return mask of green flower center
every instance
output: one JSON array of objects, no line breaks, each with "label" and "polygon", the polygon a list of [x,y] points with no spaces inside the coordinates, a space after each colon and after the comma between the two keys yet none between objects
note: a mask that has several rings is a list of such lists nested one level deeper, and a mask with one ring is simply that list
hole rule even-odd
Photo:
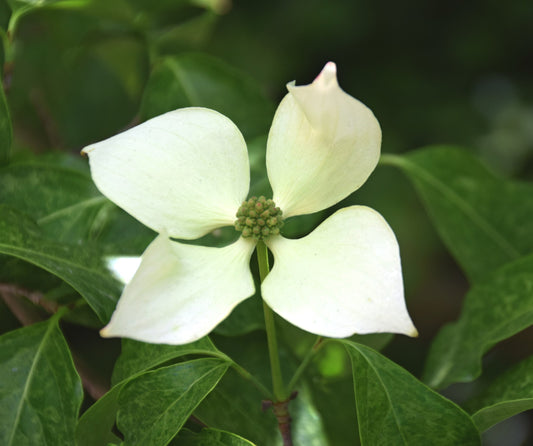
[{"label": "green flower center", "polygon": [[266,199],[263,195],[258,198],[254,196],[244,202],[239,208],[236,214],[237,218],[235,225],[236,230],[242,232],[242,237],[247,238],[253,238],[257,240],[265,240],[272,236],[278,235],[283,224],[282,212],[271,199]]}]

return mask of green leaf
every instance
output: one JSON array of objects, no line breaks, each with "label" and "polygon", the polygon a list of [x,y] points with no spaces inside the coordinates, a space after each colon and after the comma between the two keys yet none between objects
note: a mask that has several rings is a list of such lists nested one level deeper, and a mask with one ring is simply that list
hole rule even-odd
[{"label": "green leaf", "polygon": [[[195,411],[195,416],[208,426],[232,432],[242,436],[259,445],[281,445],[281,440],[275,417],[271,410],[263,411],[261,401],[266,398],[249,380],[245,380],[231,368],[218,385]],[[238,343],[235,338],[225,338],[221,336],[216,338],[217,345],[236,362],[244,367],[264,385],[270,381],[268,352],[264,332],[254,332],[240,338]],[[292,419],[292,432],[294,445],[323,446],[328,444],[320,415],[314,405],[311,393],[304,382],[297,385],[298,395],[290,404],[289,408]],[[296,369],[294,358],[281,348],[280,353],[284,375],[289,377]]]},{"label": "green leaf", "polygon": [[[316,376],[311,378],[312,388],[312,398],[322,419],[327,437],[331,446],[342,445],[359,445],[359,436],[357,423],[351,420],[356,420],[356,413],[353,394],[350,389],[353,388],[353,377],[350,369],[350,376],[335,377],[331,379]],[[342,349],[345,359],[349,362],[343,346],[335,344]]]},{"label": "green leaf", "polygon": [[53,240],[75,244],[91,241],[99,245],[107,252],[121,254],[140,254],[154,237],[154,233],[121,210],[100,194],[89,175],[74,169],[62,167],[52,164],[21,163],[12,165],[0,170],[0,202],[32,216],[43,230],[44,235]]},{"label": "green leaf", "polygon": [[114,367],[112,382],[118,383],[140,372],[147,371],[160,365],[168,361],[187,355],[206,355],[210,356],[214,353],[220,353],[207,336],[197,341],[189,344],[181,345],[151,344],[128,339],[122,339],[122,351]]},{"label": "green leaf", "polygon": [[8,163],[10,159],[13,134],[10,112],[2,85],[0,85],[0,166]]},{"label": "green leaf", "polygon": [[128,382],[120,392],[117,422],[119,428],[124,435],[126,444],[130,445],[155,446],[165,445],[174,437],[197,406],[214,388],[227,370],[229,362],[218,359],[211,358],[190,361],[148,372]]},{"label": "green leaf", "polygon": [[[114,26],[108,19],[96,20],[89,15],[76,12],[59,12],[54,9],[65,6],[73,6],[74,1],[61,1],[26,15],[21,21],[20,36],[24,43],[24,51],[16,51],[14,61],[16,72],[9,93],[11,111],[14,122],[19,122],[25,136],[32,139],[41,149],[52,148],[66,149],[79,148],[117,133],[128,125],[138,110],[140,100],[149,71],[146,42],[133,36],[126,25],[118,24],[113,33],[108,26]],[[27,31],[36,26],[46,28],[46,32],[35,34]],[[113,7],[121,10],[113,1]],[[31,103],[39,104],[36,109]],[[30,91],[36,92],[29,96]],[[88,42],[88,35],[92,36]]]},{"label": "green leaf", "polygon": [[[11,10],[6,0],[0,0],[0,27],[3,31],[7,31],[11,14]],[[2,52],[4,51],[3,44],[2,46]],[[3,61],[2,59],[2,63],[3,65]]]},{"label": "green leaf", "polygon": [[126,381],[115,386],[89,408],[82,416],[79,420],[76,429],[76,446],[100,446],[114,442],[119,443],[120,439],[112,432],[115,422],[116,415],[119,407],[118,402],[120,392]]},{"label": "green leaf", "polygon": [[402,156],[390,155],[383,156],[383,162],[400,167],[413,183],[421,198],[443,241],[472,281],[478,281],[495,269],[507,263],[533,251],[533,185],[509,181],[499,177],[490,171],[477,159],[464,150],[446,147],[433,147],[412,152]]},{"label": "green leaf", "polygon": [[50,320],[10,332],[0,337],[0,444],[7,446],[26,446],[74,444],[74,432],[79,409],[83,397],[80,379],[74,367],[68,346],[57,324],[57,316]]},{"label": "green leaf", "polygon": [[0,253],[13,256],[31,263],[52,273],[66,282],[79,292],[103,322],[108,321],[116,305],[121,288],[121,284],[113,278],[101,263],[99,253],[85,247],[57,243],[49,241],[43,238],[37,225],[25,216],[5,206],[0,205]]},{"label": "green leaf", "polygon": [[466,296],[463,308],[459,320],[444,327],[434,340],[428,357],[424,374],[424,381],[432,387],[441,388],[456,382],[466,382],[475,379],[481,372],[481,363],[482,355],[498,342],[515,334],[533,324],[533,254],[499,269],[487,280],[474,286]]},{"label": "green leaf", "polygon": [[119,407],[118,400],[121,389],[130,381],[145,372],[169,361],[186,355],[219,353],[207,336],[193,343],[181,346],[150,344],[128,339],[122,339],[122,351],[115,365],[112,380],[115,384],[107,393],[88,409],[80,419],[76,432],[77,436],[78,446],[99,446],[108,442],[116,441],[116,437],[112,432],[117,412]]},{"label": "green leaf", "polygon": [[[219,384],[202,403],[195,412],[195,416],[207,425],[221,429],[231,431],[249,439],[259,445],[275,445],[282,444],[275,417],[271,410],[262,410],[261,401],[265,398],[249,381],[245,381],[234,370],[229,370]],[[324,446],[328,444],[321,418],[313,403],[311,392],[306,386],[299,384],[297,398],[290,403],[289,409],[292,420],[292,431],[294,444],[310,446]]]},{"label": "green leaf", "polygon": [[527,410],[533,409],[533,355],[508,370],[495,379],[483,392],[474,399],[465,404],[466,409],[473,414],[473,419],[480,431],[484,431],[496,424],[510,417]]},{"label": "green leaf", "polygon": [[91,0],[6,0],[12,11],[12,17],[9,26],[11,32],[14,33],[20,19],[27,14],[39,9],[49,7],[53,7],[69,9],[83,7]]},{"label": "green leaf", "polygon": [[365,346],[347,341],[337,341],[344,344],[352,361],[356,404],[361,442],[362,446],[390,444],[447,446],[452,445],[480,445],[479,433],[469,415],[455,404],[424,385],[404,369],[375,351]]},{"label": "green leaf", "polygon": [[16,164],[0,170],[0,202],[23,212],[33,217],[41,227],[48,230],[48,234],[56,240],[70,240],[77,242],[88,238],[85,233],[92,230],[82,223],[86,220],[94,221],[95,215],[107,201],[99,192],[89,176],[73,170],[49,165],[23,164]]},{"label": "green leaf", "polygon": [[236,124],[247,139],[266,134],[270,126],[274,111],[274,107],[263,95],[258,85],[250,78],[230,66],[215,58],[201,54],[185,54],[166,58],[153,69],[146,88],[141,108],[141,115],[144,120],[177,108],[195,106],[211,108],[227,116]]},{"label": "green leaf", "polygon": [[175,444],[181,446],[254,446],[254,444],[247,440],[235,434],[217,429],[206,428],[197,433],[184,429],[180,433],[176,441],[171,443],[171,445]]},{"label": "green leaf", "polygon": [[13,10],[23,7],[32,7],[32,8],[45,6],[51,4],[66,1],[64,0],[7,0],[7,1]]}]

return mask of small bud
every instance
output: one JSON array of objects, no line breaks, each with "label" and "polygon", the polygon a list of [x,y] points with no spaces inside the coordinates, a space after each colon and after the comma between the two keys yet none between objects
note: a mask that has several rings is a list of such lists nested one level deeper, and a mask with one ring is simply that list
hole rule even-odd
[{"label": "small bud", "polygon": [[279,235],[283,222],[280,209],[276,207],[272,199],[267,199],[263,196],[257,197],[251,197],[240,206],[236,214],[237,218],[235,222],[235,229],[242,232],[243,238],[252,238],[255,240],[263,240],[275,235]]}]

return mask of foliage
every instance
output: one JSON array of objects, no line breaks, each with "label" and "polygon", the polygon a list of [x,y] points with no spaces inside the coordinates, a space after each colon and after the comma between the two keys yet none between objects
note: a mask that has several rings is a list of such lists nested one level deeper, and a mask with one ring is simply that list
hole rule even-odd
[{"label": "foliage", "polygon": [[[281,88],[275,84],[289,68],[310,73],[301,60],[308,48],[292,60],[283,47],[275,50],[263,41],[248,58],[238,59],[246,44],[257,45],[246,33],[235,39],[233,24],[249,11],[245,5],[224,16],[231,4],[225,0],[137,1],[74,0],[0,1],[0,34],[2,38],[3,86],[0,96],[0,298],[0,443],[8,445],[233,445],[280,445],[276,420],[264,400],[272,399],[261,302],[257,295],[242,303],[209,337],[184,346],[154,345],[123,338],[119,356],[114,342],[91,336],[109,320],[123,286],[107,267],[108,256],[139,256],[156,235],[102,196],[92,182],[86,163],[77,153],[82,146],[167,111],[189,106],[213,108],[231,118],[244,133],[250,156],[252,193],[269,195],[264,157],[266,137]],[[486,145],[475,147],[472,127],[459,118],[468,112],[447,102],[440,115],[404,112],[394,127],[389,94],[377,95],[378,84],[398,88],[415,78],[393,58],[396,70],[385,83],[382,79],[392,62],[368,56],[371,63],[352,77],[361,81],[369,99],[384,110],[385,151],[396,152],[382,155],[376,178],[347,202],[376,201],[397,232],[402,250],[408,303],[423,339],[404,344],[386,334],[358,336],[345,340],[320,340],[278,319],[282,374],[299,394],[289,405],[295,445],[392,444],[419,445],[481,444],[481,434],[502,421],[533,408],[533,357],[529,342],[524,342],[516,359],[498,350],[533,325],[533,189],[526,151],[509,153],[512,179],[486,165],[497,164],[503,152],[487,157]],[[461,288],[463,273],[469,282],[459,315],[447,313],[445,321],[430,314],[436,288],[420,293],[430,281],[453,283],[444,293]],[[434,145],[398,153],[403,142],[414,149],[422,141],[441,139],[446,116],[464,137],[458,144]],[[290,220],[285,229],[292,238],[306,234],[327,215],[323,212]],[[199,243],[212,246],[225,246],[235,235],[222,230],[204,237]],[[461,51],[468,53],[477,44],[488,59],[482,37],[471,36]],[[455,383],[472,383],[464,393],[446,388]],[[429,97],[446,101],[436,90],[447,82],[440,78]],[[521,126],[512,135],[531,148]],[[310,11],[300,7],[293,17],[310,19]],[[502,132],[502,119],[493,116],[494,132]],[[437,277],[443,264],[453,272],[447,277]],[[421,119],[430,123],[417,140]],[[508,8],[520,17],[519,2]],[[248,29],[258,18],[253,16],[241,29]],[[369,5],[359,7],[370,18]],[[424,91],[416,99],[418,108],[423,101]],[[334,20],[344,19],[331,9]],[[369,82],[377,71],[377,85]],[[341,5],[351,13],[355,6]]]}]

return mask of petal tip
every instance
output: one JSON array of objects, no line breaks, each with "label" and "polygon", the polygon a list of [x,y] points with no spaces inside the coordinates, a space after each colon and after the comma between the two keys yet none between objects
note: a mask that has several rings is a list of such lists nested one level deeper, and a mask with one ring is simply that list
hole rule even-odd
[{"label": "petal tip", "polygon": [[322,71],[328,73],[336,74],[337,68],[335,63],[331,61],[327,62]]},{"label": "petal tip", "polygon": [[110,333],[109,326],[108,324],[107,326],[103,327],[99,332],[100,336],[104,338],[108,338],[114,336]]},{"label": "petal tip", "polygon": [[94,147],[92,146],[86,146],[88,147],[84,147],[80,152],[81,155],[84,156],[88,156],[89,153],[94,150]]},{"label": "petal tip", "polygon": [[330,61],[326,64],[322,70],[315,79],[312,83],[317,83],[326,86],[332,82],[332,81],[336,82],[337,74],[337,68],[335,63]]},{"label": "petal tip", "polygon": [[288,82],[286,85],[287,90],[290,92],[292,88],[296,87],[296,83],[294,79],[293,81]]},{"label": "petal tip", "polygon": [[411,330],[407,333],[408,336],[413,338],[417,338],[419,337],[419,333],[417,329],[413,326]]}]

